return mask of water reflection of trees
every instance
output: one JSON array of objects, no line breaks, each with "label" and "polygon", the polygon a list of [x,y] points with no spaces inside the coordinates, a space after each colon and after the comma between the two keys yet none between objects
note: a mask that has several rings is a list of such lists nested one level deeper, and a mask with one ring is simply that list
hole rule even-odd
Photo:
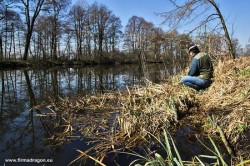
[{"label": "water reflection of trees", "polygon": [[1,89],[1,93],[2,91],[1,96],[1,107],[0,110],[1,108],[0,117],[0,122],[2,122],[3,110],[3,104],[5,91],[4,80],[4,73],[5,72],[1,71],[1,87],[2,85]]},{"label": "water reflection of trees", "polygon": [[[70,68],[56,67],[48,69],[36,70],[19,70],[1,71],[1,82],[0,86],[1,92],[1,111],[0,118],[1,128],[0,126],[1,133],[0,137],[3,141],[0,143],[2,152],[6,153],[10,151],[14,154],[18,155],[23,153],[28,154],[32,154],[36,151],[42,151],[45,145],[40,141],[45,135],[52,135],[52,132],[45,126],[44,121],[48,120],[36,116],[38,112],[40,104],[47,101],[50,97],[56,102],[61,97],[69,96],[67,97],[72,100],[74,95],[91,95],[124,89],[128,86],[132,86],[140,84],[140,80],[143,76],[140,67],[137,65],[121,65],[117,66],[101,66],[78,68]],[[75,115],[79,116],[77,124],[82,121],[86,121],[82,124],[87,126],[81,130],[87,129],[87,127],[93,126],[90,131],[81,131],[81,133],[87,133],[91,134],[92,131],[97,131],[102,128],[108,127],[112,114],[107,108],[106,115],[99,111],[89,114],[86,110],[78,114],[72,114],[71,119],[76,119]],[[164,64],[146,64],[149,80],[155,82],[162,78],[166,78],[173,73],[172,67],[165,67]],[[95,130],[94,125],[98,128]],[[107,120],[102,120],[103,117]],[[60,129],[64,130],[65,128]]]},{"label": "water reflection of trees", "polygon": [[[57,67],[49,69],[37,70],[27,70],[23,71],[21,70],[1,71],[1,115],[8,113],[10,114],[14,111],[8,111],[14,108],[21,111],[28,110],[23,103],[28,102],[35,102],[30,99],[35,99],[39,102],[46,100],[50,97],[55,99],[59,96],[67,96],[79,94],[81,95],[101,93],[119,89],[121,90],[126,88],[126,86],[131,86],[139,84],[140,80],[143,75],[138,65],[122,65],[114,67],[106,66],[101,66],[78,68],[69,68]],[[148,75],[148,79],[157,82],[162,78],[166,78],[173,73],[172,69],[167,68],[163,65],[155,64],[149,64],[147,67],[149,72]],[[31,94],[32,98],[29,98]],[[36,103],[32,104],[36,106]]]}]

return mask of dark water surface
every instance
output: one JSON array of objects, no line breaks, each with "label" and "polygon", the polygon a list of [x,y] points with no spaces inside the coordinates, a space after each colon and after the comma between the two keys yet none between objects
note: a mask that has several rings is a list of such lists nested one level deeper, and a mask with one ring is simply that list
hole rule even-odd
[{"label": "dark water surface", "polygon": [[[145,77],[149,80],[156,83],[160,81],[162,78],[166,78],[176,73],[179,69],[171,66],[167,67],[163,64],[148,64],[146,69],[142,70],[138,65],[97,66],[93,67],[73,68],[68,68],[58,67],[47,69],[29,69],[0,71],[0,78],[1,82],[0,87],[1,100],[0,111],[0,165],[67,165],[79,154],[76,149],[86,150],[89,147],[85,145],[80,140],[64,144],[58,149],[53,150],[47,146],[44,139],[48,136],[36,113],[31,108],[42,103],[47,103],[49,98],[58,99],[58,97],[81,95],[86,95],[102,93],[119,90],[124,90],[128,86],[140,85],[142,83],[141,79]],[[46,159],[46,162],[39,163],[39,159]],[[23,161],[29,159],[30,162]],[[16,159],[19,163],[14,163]],[[123,160],[121,156],[119,160]],[[52,163],[50,159],[54,159]]]},{"label": "dark water surface", "polygon": [[[94,144],[88,144],[87,133],[92,131],[84,131],[90,129],[79,126],[81,133],[76,136],[81,136],[80,140],[78,139],[64,143],[54,147],[48,141],[49,135],[45,124],[38,115],[39,105],[45,105],[49,103],[49,99],[58,100],[66,97],[74,99],[76,96],[89,95],[94,95],[107,92],[118,91],[124,91],[126,87],[143,86],[145,78],[155,83],[159,83],[163,79],[176,74],[180,71],[180,67],[172,66],[167,66],[164,64],[147,64],[143,70],[139,65],[123,65],[70,68],[58,67],[46,69],[38,69],[6,70],[0,71],[0,95],[1,100],[0,111],[0,165],[9,166],[27,166],[66,166],[79,155],[77,149],[84,151],[90,148]],[[192,160],[192,157],[201,154],[207,154],[207,149],[205,149],[195,137],[196,130],[190,126],[186,125],[176,129],[176,131],[173,135],[177,148],[183,160]],[[104,120],[113,121],[118,113],[112,112],[106,114],[96,112],[91,116],[86,111],[76,117],[83,126],[92,125]],[[130,162],[136,159],[132,156],[110,152],[104,160],[105,164],[113,166],[118,165],[129,165]],[[88,160],[84,163],[80,165],[94,165],[93,160]],[[208,142],[205,136],[203,142]],[[75,163],[71,165],[79,165],[79,163]],[[112,123],[108,127],[112,127]]]}]

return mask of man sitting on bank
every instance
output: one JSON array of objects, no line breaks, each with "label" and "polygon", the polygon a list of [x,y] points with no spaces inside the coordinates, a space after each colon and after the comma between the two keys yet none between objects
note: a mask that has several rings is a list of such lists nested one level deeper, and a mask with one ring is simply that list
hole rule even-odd
[{"label": "man sitting on bank", "polygon": [[188,51],[189,56],[192,58],[190,66],[191,67],[187,69],[188,71],[188,75],[181,78],[181,83],[194,89],[200,92],[202,92],[211,85],[212,81],[211,80],[213,76],[213,67],[212,62],[209,56],[205,53],[200,51],[197,45],[191,44],[193,45],[189,46]]}]

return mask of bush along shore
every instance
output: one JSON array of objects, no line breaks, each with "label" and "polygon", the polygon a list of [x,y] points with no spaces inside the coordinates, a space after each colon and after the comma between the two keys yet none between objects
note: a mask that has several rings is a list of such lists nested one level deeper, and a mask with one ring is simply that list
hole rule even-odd
[{"label": "bush along shore", "polygon": [[[46,59],[42,60],[34,60],[30,59],[25,61],[20,59],[14,60],[6,60],[0,61],[0,70],[7,69],[11,69],[30,68],[46,68],[58,66],[70,67],[75,66],[79,66],[98,65],[109,65],[128,64],[137,64],[140,62],[136,58],[128,56],[122,56],[118,58],[111,58],[106,56],[101,60],[97,58],[96,59],[92,58],[79,60],[73,59],[64,59],[50,60]],[[163,60],[160,60],[151,59],[147,60],[147,63],[163,63]],[[167,60],[168,59],[164,60],[167,61]]]},{"label": "bush along shore", "polygon": [[[150,147],[159,143],[167,154],[154,153],[150,150],[146,156],[131,153],[142,159],[133,161],[133,164],[139,164],[164,165],[204,165],[208,164],[213,165],[240,165],[249,164],[250,150],[249,144],[250,130],[250,57],[243,57],[216,63],[215,68],[213,84],[204,93],[200,94],[193,90],[178,83],[181,77],[184,73],[174,76],[160,84],[155,84],[145,80],[148,86],[127,88],[127,90],[122,92],[114,92],[90,96],[86,96],[74,98],[64,98],[59,101],[51,101],[51,104],[47,107],[49,111],[42,116],[42,120],[49,127],[48,132],[50,135],[49,141],[52,147],[60,145],[67,141],[77,138],[91,138],[89,144],[93,143],[92,147],[85,151],[78,150],[80,154],[73,162],[81,161],[87,158],[91,159],[100,164],[105,166],[105,159],[108,153],[123,153],[127,150],[133,150],[138,147]],[[208,137],[214,149],[209,148],[213,155],[202,154],[195,156],[189,161],[182,161],[174,142],[172,138],[166,130],[170,133],[177,126],[190,125],[194,128],[199,128],[199,133],[194,133]],[[213,140],[219,141],[225,150],[226,156],[230,156],[230,160],[224,161],[224,155],[220,153]],[[215,162],[206,163],[202,158],[209,158]]]},{"label": "bush along shore", "polygon": [[[83,61],[69,60],[25,60],[27,61],[19,60],[13,60],[7,61],[7,60],[5,61],[0,61],[0,70],[5,69],[12,69],[29,68],[46,68],[58,66],[63,66],[67,67],[78,66],[95,65],[99,64],[98,63],[98,62],[90,60]],[[114,64],[114,62],[106,61],[108,62],[102,63],[105,64]]]}]

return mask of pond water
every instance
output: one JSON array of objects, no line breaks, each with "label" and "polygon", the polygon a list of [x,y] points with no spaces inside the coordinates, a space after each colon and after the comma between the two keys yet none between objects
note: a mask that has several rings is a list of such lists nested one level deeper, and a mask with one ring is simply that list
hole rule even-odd
[{"label": "pond water", "polygon": [[[148,64],[143,71],[138,65],[118,65],[110,66],[80,67],[70,68],[58,67],[46,69],[33,69],[11,70],[4,70],[0,71],[0,78],[1,82],[0,87],[1,100],[0,113],[0,165],[67,165],[80,154],[75,149],[85,150],[89,147],[83,145],[82,140],[78,140],[70,143],[66,143],[54,150],[50,149],[44,140],[48,136],[35,112],[32,111],[31,107],[48,102],[49,98],[57,100],[59,97],[83,95],[90,95],[118,90],[122,91],[128,86],[142,85],[142,78],[146,78],[151,81],[156,83],[165,78],[177,73],[179,68],[162,64]],[[48,159],[47,162],[38,164],[39,160],[36,159]],[[29,163],[21,159],[32,159]]]},{"label": "pond water", "polygon": [[[143,70],[139,65],[126,65],[73,67],[74,68],[57,67],[46,69],[32,69],[10,70],[4,70],[0,71],[0,78],[1,82],[0,87],[1,100],[0,111],[0,165],[29,165],[33,165],[66,166],[79,155],[77,149],[84,151],[90,148],[92,145],[88,143],[89,139],[81,135],[81,139],[77,139],[73,141],[65,142],[59,146],[52,147],[48,142],[49,135],[46,127],[37,114],[38,112],[31,109],[40,105],[45,105],[49,103],[49,99],[58,100],[65,97],[72,98],[85,95],[95,95],[108,92],[117,91],[124,91],[126,87],[143,86],[145,78],[155,83],[158,83],[172,75],[178,74],[182,67],[170,66],[163,64],[147,64]],[[173,138],[177,144],[177,147],[181,155],[184,160],[191,160],[191,157],[200,154],[206,154],[205,150],[197,139],[193,137],[195,128],[185,126],[176,130]],[[106,165],[130,165],[128,164],[136,158],[122,154],[116,154],[110,153],[105,159]],[[105,115],[101,113],[94,113],[98,118],[91,115],[85,112],[75,119],[80,119],[80,123],[86,126],[95,123],[82,123],[81,120],[99,122]],[[94,165],[93,161],[92,160],[80,164],[84,165]],[[109,119],[115,118],[116,113],[111,113]],[[79,165],[79,163],[75,163],[71,165]]]}]

